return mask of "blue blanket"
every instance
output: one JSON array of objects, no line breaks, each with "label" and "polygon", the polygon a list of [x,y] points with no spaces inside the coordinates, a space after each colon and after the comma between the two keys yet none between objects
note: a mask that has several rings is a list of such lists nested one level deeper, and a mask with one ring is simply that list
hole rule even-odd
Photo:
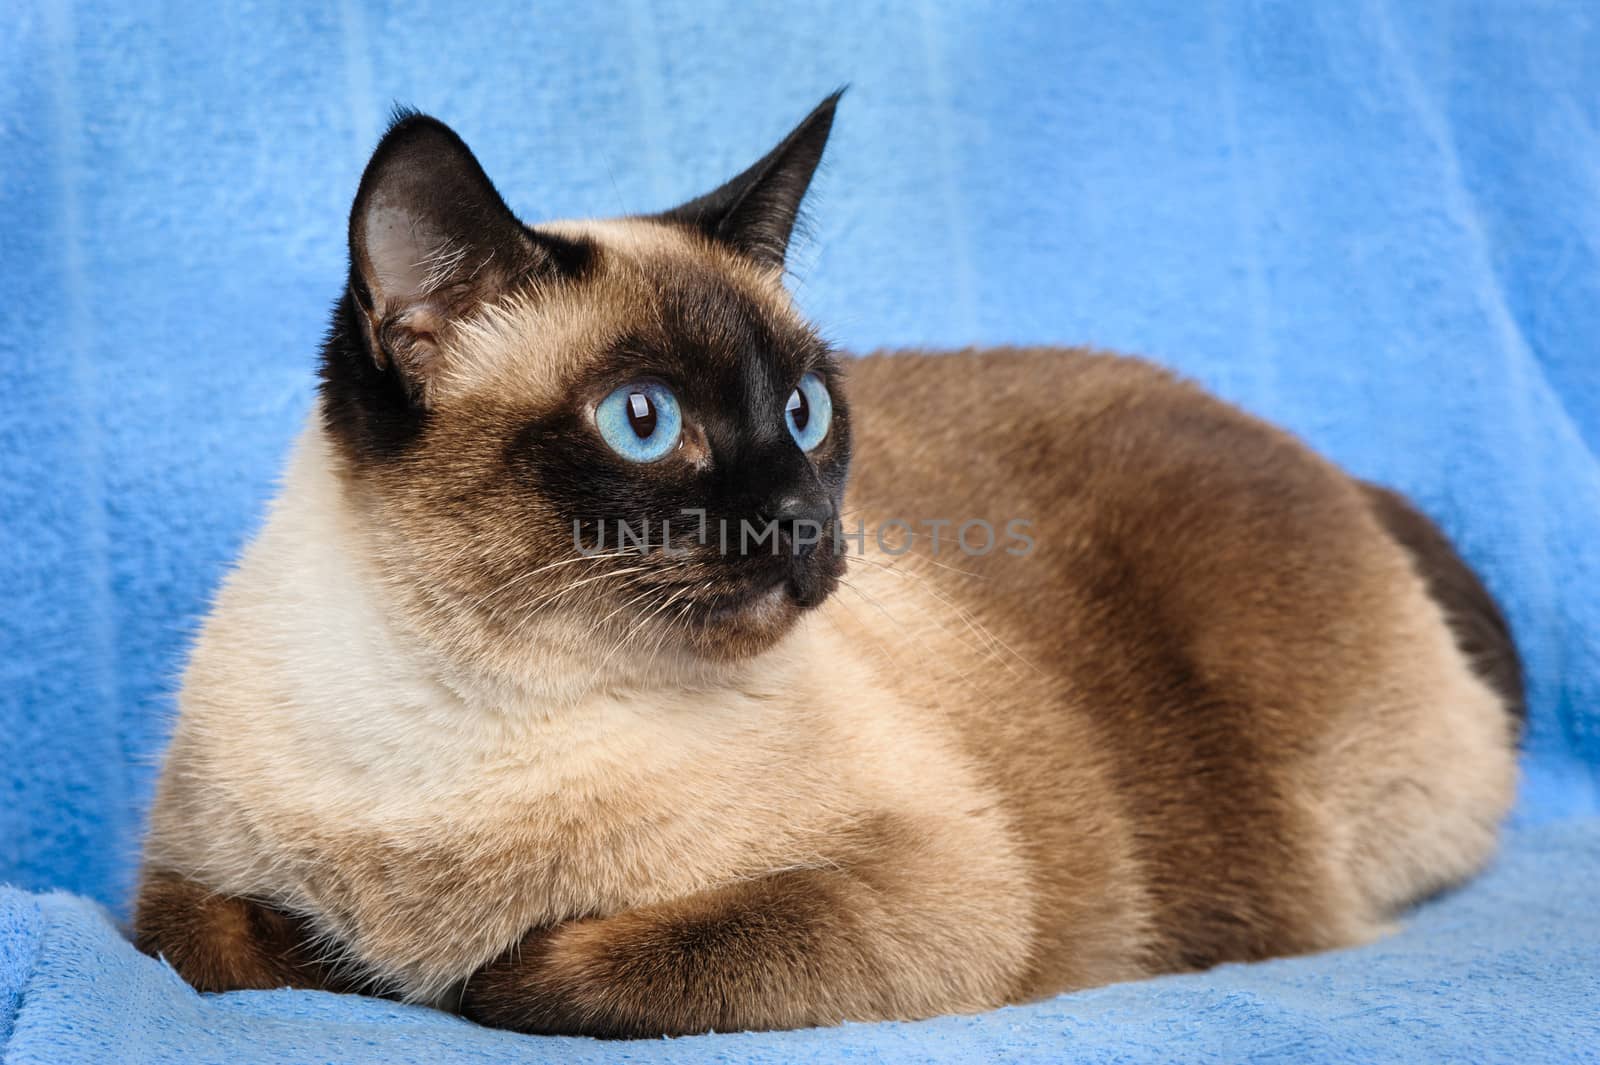
[{"label": "blue blanket", "polygon": [[1403,934],[1364,950],[1280,961],[1094,990],[1029,1007],[909,1024],[856,1025],[804,1032],[714,1035],[625,1046],[585,1039],[532,1038],[486,1029],[427,1009],[319,992],[242,992],[219,996],[195,996],[173,971],[134,952],[96,905],[74,896],[0,893],[0,936],[30,944],[32,974],[6,1060],[11,1065],[112,1061],[125,1065],[237,1065],[248,1062],[438,1065],[449,1062],[706,1062],[881,1061],[1209,1062],[1408,1061],[1532,1062],[1592,1059],[1600,1041],[1600,924],[1593,920],[1593,885],[1600,876],[1600,825],[1578,820],[1519,832],[1496,868],[1469,891],[1423,909]]},{"label": "blue blanket", "polygon": [[982,1018],[763,1037],[721,1036],[628,1049],[634,1059],[1025,1057],[1505,1058],[1525,1062],[1592,1050],[1599,953],[1591,902],[1600,838],[1600,56],[1600,12],[1581,0],[1504,3],[1065,3],[989,8],[830,1],[801,12],[740,2],[623,5],[405,4],[172,5],[155,18],[109,0],[9,4],[0,43],[0,622],[0,877],[18,888],[0,899],[0,1031],[16,1061],[153,1060],[279,1060],[610,1056],[616,1049],[487,1034],[449,1017],[363,1000],[284,992],[199,998],[116,938],[184,647],[220,575],[254,525],[312,393],[315,349],[344,272],[343,214],[392,100],[416,104],[457,126],[521,214],[538,218],[656,209],[703,191],[758,155],[829,88],[852,82],[813,202],[811,239],[794,258],[797,298],[846,347],[1088,341],[1146,354],[1287,425],[1354,472],[1404,489],[1445,526],[1506,606],[1529,668],[1532,719],[1513,843],[1492,877],[1425,911],[1401,938],[1356,952],[1098,991]]}]

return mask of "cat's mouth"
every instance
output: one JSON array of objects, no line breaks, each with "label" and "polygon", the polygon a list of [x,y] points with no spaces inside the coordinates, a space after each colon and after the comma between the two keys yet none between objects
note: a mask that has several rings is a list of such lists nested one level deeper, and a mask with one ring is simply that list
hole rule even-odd
[{"label": "cat's mouth", "polygon": [[705,616],[705,621],[711,624],[725,623],[734,620],[743,614],[760,615],[787,608],[787,600],[795,597],[796,593],[789,578],[784,577],[776,580],[765,587],[745,592],[713,605]]},{"label": "cat's mouth", "polygon": [[830,557],[798,562],[781,570],[747,578],[738,585],[698,602],[695,612],[695,642],[702,652],[738,656],[754,653],[776,641],[801,614],[823,602],[836,588],[844,566],[842,558]]},{"label": "cat's mouth", "polygon": [[818,605],[837,586],[837,575],[829,571],[813,576],[783,575],[764,581],[754,583],[738,591],[709,600],[702,612],[703,621],[711,624],[726,623],[744,616],[757,617],[779,611],[804,610]]}]

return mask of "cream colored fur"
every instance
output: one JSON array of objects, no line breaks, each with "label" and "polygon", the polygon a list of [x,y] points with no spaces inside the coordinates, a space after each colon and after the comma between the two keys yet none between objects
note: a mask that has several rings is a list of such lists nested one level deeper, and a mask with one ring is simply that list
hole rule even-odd
[{"label": "cream colored fur", "polygon": [[[876,1008],[901,1017],[972,1008],[1156,970],[1152,880],[1186,873],[1153,868],[1116,777],[1114,746],[1084,711],[1096,662],[1039,663],[1085,637],[1093,615],[1065,602],[1045,633],[1025,599],[1084,541],[1075,511],[1051,515],[1055,467],[942,469],[950,454],[982,455],[963,439],[914,448],[893,420],[905,369],[878,362],[854,370],[860,476],[845,512],[870,523],[917,499],[916,486],[948,484],[933,506],[953,510],[979,485],[1055,521],[1037,569],[1005,577],[1003,559],[888,557],[869,539],[841,590],[768,651],[739,662],[701,662],[666,647],[635,654],[580,610],[552,611],[507,642],[453,627],[406,585],[413,552],[447,569],[438,544],[412,548],[402,526],[368,505],[313,414],[266,524],[222,589],[184,677],[180,715],[152,819],[146,868],[182,872],[218,894],[256,898],[314,919],[327,941],[411,1001],[446,1003],[466,977],[535,928],[669,900],[745,878],[836,861],[838,842],[872,819],[889,818],[919,842],[898,857],[898,884],[875,917],[879,946],[899,975]],[[1217,630],[1255,633],[1215,659],[1249,678],[1263,638],[1261,728],[1298,735],[1294,758],[1263,770],[1286,799],[1286,830],[1312,889],[1291,949],[1339,946],[1375,936],[1410,899],[1463,877],[1485,861],[1515,786],[1505,709],[1469,668],[1404,553],[1355,508],[1346,506],[1351,568],[1305,585],[1346,612],[1325,630],[1303,631],[1215,603]],[[465,327],[435,399],[516,392],[534,400],[565,372],[555,363],[609,325],[554,301],[508,302]],[[1002,443],[1009,426],[1054,425],[1067,404],[1035,386],[936,381],[931,363],[916,372],[977,410],[968,433]],[[1151,368],[1071,353],[1080,421],[1181,387]],[[621,224],[587,230],[612,245],[613,292],[650,256],[690,255]],[[1231,513],[1208,513],[1202,492],[1191,520],[1229,549]],[[775,276],[721,262],[751,288],[781,299]],[[1338,497],[1347,482],[1307,455],[1303,473]],[[1248,589],[1252,558],[1212,567]],[[1154,757],[1182,760],[1187,752],[1153,747]]]},{"label": "cream colored fur", "polygon": [[[261,898],[327,918],[327,928],[409,999],[433,1002],[532,926],[684,895],[731,879],[824,861],[820,846],[863,811],[890,811],[929,831],[931,866],[960,865],[973,896],[938,900],[951,919],[946,931],[977,956],[1025,954],[1029,924],[1026,872],[1005,843],[1010,831],[947,736],[907,710],[825,621],[811,618],[778,651],[730,670],[716,688],[666,692],[602,692],[558,704],[519,696],[499,683],[483,688],[417,640],[368,564],[363,528],[348,513],[321,428],[313,424],[302,437],[270,520],[225,586],[192,658],[146,858],[153,867],[181,869],[221,893]],[[992,986],[966,996],[973,1009],[994,998]],[[526,662],[531,689],[551,662]]]}]

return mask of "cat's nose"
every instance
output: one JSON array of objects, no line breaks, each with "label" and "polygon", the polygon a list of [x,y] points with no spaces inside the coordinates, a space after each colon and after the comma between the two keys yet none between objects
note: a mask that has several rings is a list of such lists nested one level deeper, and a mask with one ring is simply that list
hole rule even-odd
[{"label": "cat's nose", "polygon": [[778,494],[764,508],[763,519],[776,525],[779,536],[792,554],[802,558],[809,556],[821,540],[828,535],[834,511],[832,500],[826,494],[792,491]]}]

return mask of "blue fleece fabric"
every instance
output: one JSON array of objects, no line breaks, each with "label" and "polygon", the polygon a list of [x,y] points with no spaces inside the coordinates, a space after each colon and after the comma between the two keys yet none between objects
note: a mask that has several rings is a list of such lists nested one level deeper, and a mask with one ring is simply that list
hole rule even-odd
[{"label": "blue fleece fabric", "polygon": [[6,1059],[8,1065],[115,1062],[119,1065],[240,1065],[245,1062],[422,1065],[501,1062],[650,1063],[843,1061],[856,1062],[1237,1062],[1527,1062],[1592,1061],[1600,1041],[1600,923],[1593,921],[1593,884],[1600,875],[1600,824],[1578,819],[1519,831],[1498,863],[1473,889],[1423,909],[1404,932],[1364,950],[1216,969],[1212,972],[1109,987],[979,1016],[780,1033],[734,1033],[630,1044],[523,1036],[491,1030],[427,1009],[328,993],[283,991],[196,996],[172,970],[133,951],[94,903],[69,895],[32,896],[0,888],[0,916],[18,910],[43,916],[43,944]]},{"label": "blue fleece fabric", "polygon": [[[1430,3],[1091,3],[953,7],[830,0],[799,11],[786,4],[287,3],[164,6],[12,0],[0,39],[0,730],[0,879],[21,888],[0,900],[0,1033],[16,1062],[535,1059],[748,1060],[814,1056],[899,1062],[933,1058],[1549,1060],[1594,1054],[1600,947],[1593,910],[1600,828],[1600,9],[1584,0]],[[531,219],[658,209],[705,190],[757,156],[828,90],[848,81],[847,94],[812,205],[812,240],[793,257],[798,300],[845,347],[1082,341],[1150,355],[1294,430],[1355,473],[1403,488],[1442,523],[1506,605],[1529,669],[1532,721],[1514,841],[1491,877],[1426,910],[1402,937],[1358,951],[1102,990],[979,1018],[765,1036],[720,1036],[625,1048],[489,1034],[446,1016],[360,999],[285,992],[198,997],[119,941],[105,913],[72,892],[122,913],[182,651],[221,573],[253,526],[312,395],[315,350],[343,276],[345,210],[392,100],[417,105],[456,125],[518,211]]]}]

